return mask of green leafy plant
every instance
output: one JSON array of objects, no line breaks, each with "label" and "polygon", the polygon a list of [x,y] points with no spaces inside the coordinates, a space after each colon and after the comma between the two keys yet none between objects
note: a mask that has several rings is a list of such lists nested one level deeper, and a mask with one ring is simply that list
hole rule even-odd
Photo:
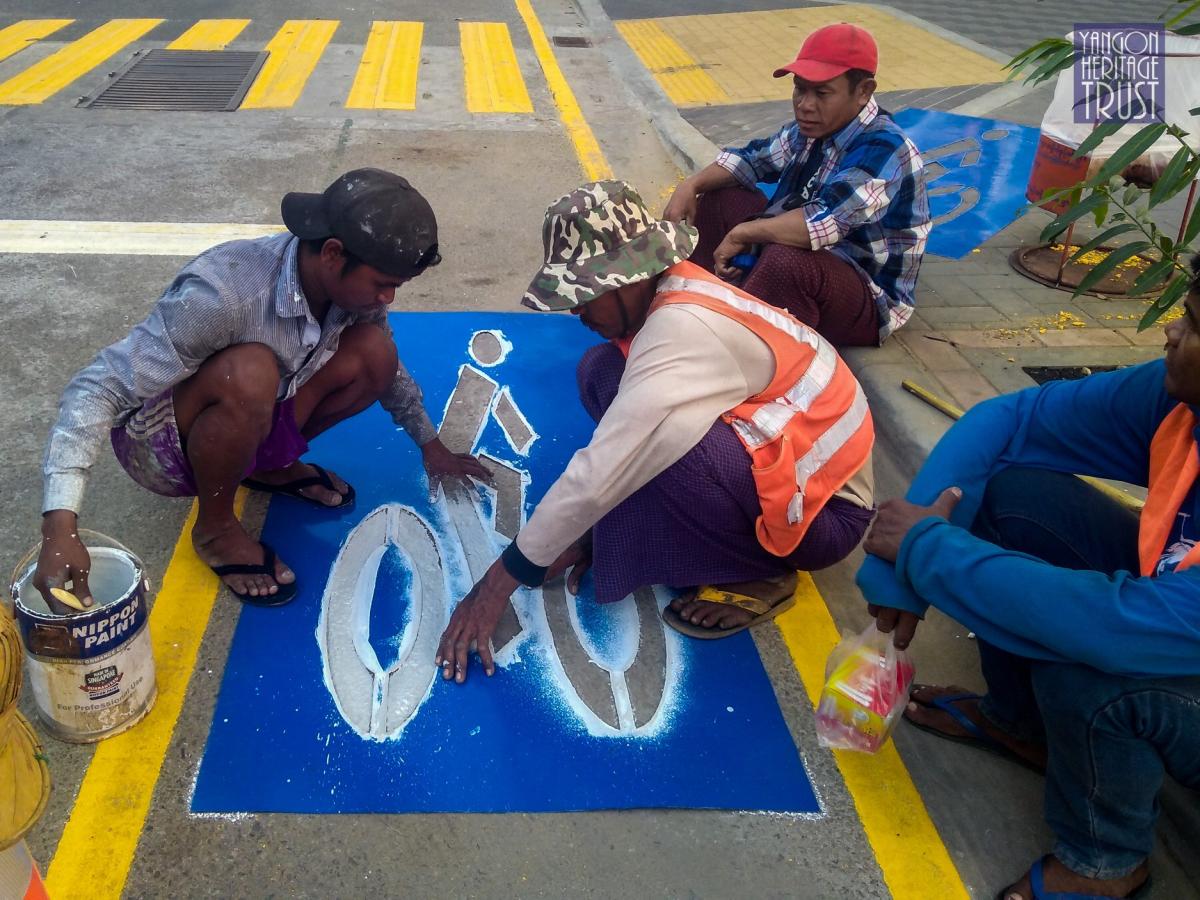
[{"label": "green leafy plant", "polygon": [[[1159,122],[1147,125],[1128,138],[1094,174],[1079,183],[1044,195],[1043,201],[1063,199],[1068,208],[1044,229],[1040,239],[1050,242],[1088,215],[1103,232],[1085,243],[1070,257],[1073,262],[1118,238],[1125,239],[1084,277],[1075,290],[1075,297],[1094,288],[1123,263],[1139,255],[1152,261],[1129,288],[1128,296],[1138,296],[1162,287],[1138,325],[1140,331],[1152,325],[1188,292],[1191,273],[1188,263],[1200,232],[1200,211],[1194,210],[1182,233],[1166,234],[1152,220],[1152,210],[1188,189],[1200,174],[1200,155],[1187,142],[1188,132],[1177,126]],[[1007,65],[1011,79],[1021,76],[1026,84],[1035,85],[1050,80],[1074,63],[1074,44],[1061,37],[1042,40],[1018,54]],[[1131,180],[1130,166],[1166,134],[1177,140],[1179,148],[1148,188]],[[1168,30],[1180,35],[1200,35],[1200,17],[1200,0],[1177,0],[1159,16]],[[1099,124],[1075,152],[1075,158],[1085,157],[1123,126],[1120,121]],[[1200,106],[1190,110],[1192,117],[1200,116]]]}]

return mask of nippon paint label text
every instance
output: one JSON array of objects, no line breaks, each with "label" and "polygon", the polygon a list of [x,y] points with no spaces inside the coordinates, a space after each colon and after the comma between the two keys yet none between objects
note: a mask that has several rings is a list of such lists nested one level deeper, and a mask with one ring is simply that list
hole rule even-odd
[{"label": "nippon paint label text", "polygon": [[87,624],[81,627],[72,627],[72,638],[83,640],[83,647],[85,651],[95,647],[100,647],[129,632],[140,619],[137,614],[142,605],[140,597],[134,596],[120,610],[105,618]]}]

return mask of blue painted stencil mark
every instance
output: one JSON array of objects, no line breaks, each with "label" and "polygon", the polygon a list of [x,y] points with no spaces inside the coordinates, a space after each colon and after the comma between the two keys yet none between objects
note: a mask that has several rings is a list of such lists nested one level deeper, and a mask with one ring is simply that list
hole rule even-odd
[{"label": "blue painted stencil mark", "polygon": [[387,546],[380,563],[373,594],[369,623],[369,641],[382,670],[387,671],[399,660],[406,637],[412,639],[411,628],[412,620],[410,604],[413,574],[404,554],[396,546]]},{"label": "blue painted stencil mark", "polygon": [[[950,258],[961,258],[1016,220],[1026,203],[1025,193],[1040,134],[1039,129],[1001,121],[919,109],[904,109],[893,117],[922,153],[933,225],[926,252]],[[770,199],[778,186],[760,182],[759,189]]]},{"label": "blue painted stencil mark", "polygon": [[[283,497],[272,500],[263,535],[297,573],[298,599],[280,609],[242,607],[190,807],[197,813],[284,812],[308,813],[557,811],[645,807],[692,807],[814,813],[820,808],[751,638],[745,633],[718,641],[689,641],[662,627],[658,612],[666,597],[644,592],[608,607],[595,605],[587,578],[580,596],[522,591],[513,599],[520,626],[495,677],[489,679],[474,665],[467,685],[457,686],[433,677],[431,635],[439,635],[452,607],[471,588],[471,563],[461,542],[484,540],[489,551],[507,543],[500,511],[518,490],[527,515],[594,427],[576,398],[575,364],[594,339],[570,317],[516,314],[393,314],[400,355],[423,388],[435,421],[440,420],[465,366],[484,368],[524,419],[496,415],[501,393],[480,378],[485,404],[473,450],[512,470],[477,505],[476,526],[453,517],[445,495],[431,502],[417,449],[377,406],[316,439],[308,458],[334,469],[358,489],[356,509],[338,514]],[[473,363],[466,350],[473,335],[490,328],[512,345],[488,344]]]},{"label": "blue painted stencil mark", "polygon": [[894,118],[920,150],[925,164],[931,214],[934,224],[927,248],[931,254],[960,259],[1017,219],[1026,203],[1025,193],[1039,138],[1039,129],[1001,121],[927,110],[903,109]]}]

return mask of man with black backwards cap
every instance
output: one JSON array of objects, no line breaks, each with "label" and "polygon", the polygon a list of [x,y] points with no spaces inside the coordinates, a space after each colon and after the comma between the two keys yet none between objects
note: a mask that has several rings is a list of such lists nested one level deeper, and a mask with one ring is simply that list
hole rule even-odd
[{"label": "man with black backwards cap", "polygon": [[312,438],[378,401],[421,448],[429,477],[489,477],[474,457],[453,455],[440,441],[422,402],[422,392],[399,361],[386,316],[397,288],[440,261],[435,215],[424,197],[400,176],[376,169],[359,169],[339,177],[323,194],[289,193],[282,202],[282,218],[289,231],[275,236],[224,243],[206,251],[182,269],[143,322],[122,340],[106,348],[66,386],[44,458],[43,546],[35,582],[55,611],[68,611],[48,590],[71,580],[74,594],[88,605],[89,555],[78,537],[78,516],[88,472],[108,436],[121,465],[140,485],[165,496],[197,496],[198,512],[191,538],[196,551],[240,600],[258,605],[282,605],[297,593],[294,574],[269,546],[251,539],[235,516],[232,502],[239,483],[267,492],[287,494],[330,510],[346,509],[354,500],[353,487],[318,465],[300,460]]},{"label": "man with black backwards cap", "polygon": [[[916,147],[874,100],[878,54],[873,37],[863,29],[843,22],[816,30],[806,39],[795,61],[773,72],[776,78],[792,75],[794,121],[783,126],[774,136],[723,150],[715,162],[680,183],[663,214],[670,221],[688,220],[699,229],[700,239],[691,260],[758,297],[788,311],[837,345],[875,346],[907,321],[913,311],[916,280],[931,225],[921,159]],[[777,185],[769,201],[756,186],[760,183]]]},{"label": "man with black backwards cap", "polygon": [[696,229],[655,219],[634,189],[619,180],[586,184],[550,206],[543,229],[545,263],[522,298],[525,305],[544,311],[568,310],[606,342],[588,349],[576,371],[582,404],[598,425],[587,446],[575,453],[515,539],[453,613],[437,653],[444,679],[466,680],[468,652],[474,644],[489,676],[494,669],[489,641],[512,592],[522,584],[535,588],[571,567],[571,591],[591,566],[598,603],[618,601],[642,586],[665,584],[684,591],[663,613],[669,627],[697,639],[718,639],[767,621],[793,605],[798,571],[824,568],[842,559],[858,544],[873,514],[872,421],[863,390],[831,344],[798,320],[686,261],[696,245]]}]

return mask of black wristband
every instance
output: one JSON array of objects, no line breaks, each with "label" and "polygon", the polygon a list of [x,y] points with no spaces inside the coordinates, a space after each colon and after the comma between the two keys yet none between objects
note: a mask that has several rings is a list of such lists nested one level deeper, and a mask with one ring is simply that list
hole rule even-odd
[{"label": "black wristband", "polygon": [[544,583],[548,567],[539,566],[530,561],[521,551],[514,539],[501,555],[501,561],[508,574],[527,587],[539,587]]}]

